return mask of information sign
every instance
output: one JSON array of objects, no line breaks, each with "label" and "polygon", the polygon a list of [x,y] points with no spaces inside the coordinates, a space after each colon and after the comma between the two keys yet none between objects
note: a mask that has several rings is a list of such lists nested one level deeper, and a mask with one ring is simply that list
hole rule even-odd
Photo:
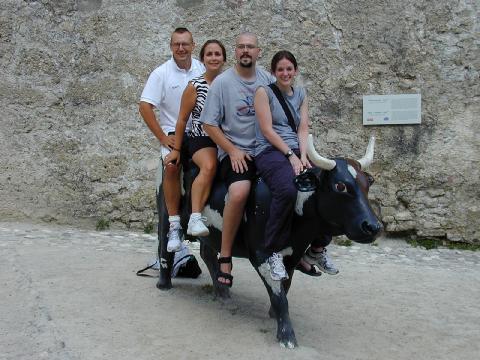
[{"label": "information sign", "polygon": [[404,124],[421,124],[421,94],[402,94],[400,95],[367,95],[363,96],[363,125],[381,125]]}]

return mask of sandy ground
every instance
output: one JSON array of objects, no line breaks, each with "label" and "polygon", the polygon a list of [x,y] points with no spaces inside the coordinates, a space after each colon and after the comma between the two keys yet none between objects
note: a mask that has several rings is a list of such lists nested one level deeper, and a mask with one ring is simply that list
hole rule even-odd
[{"label": "sandy ground", "polygon": [[295,329],[299,347],[293,350],[282,349],[275,340],[276,323],[267,316],[269,304],[266,290],[247,260],[235,258],[232,300],[227,304],[212,300],[210,280],[204,265],[199,258],[204,273],[196,280],[174,279],[174,289],[164,292],[155,288],[156,279],[136,277],[134,273],[150,259],[156,240],[150,235],[119,231],[95,232],[62,227],[16,223],[0,223],[0,359],[115,359],[409,359],[479,359],[480,350],[480,253],[471,251],[431,250],[410,247],[401,241],[381,240],[379,246],[362,245],[350,247],[330,246],[330,253],[341,272],[337,275],[312,278],[297,272],[289,295],[290,313]]}]

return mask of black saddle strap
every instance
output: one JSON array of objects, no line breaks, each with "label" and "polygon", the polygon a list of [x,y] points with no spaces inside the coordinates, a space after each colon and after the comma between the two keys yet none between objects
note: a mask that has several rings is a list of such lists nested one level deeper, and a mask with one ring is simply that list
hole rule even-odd
[{"label": "black saddle strap", "polygon": [[280,90],[275,83],[272,83],[268,85],[276,96],[283,109],[288,120],[289,124],[294,132],[295,133],[297,133],[297,128],[294,121],[293,116]]}]

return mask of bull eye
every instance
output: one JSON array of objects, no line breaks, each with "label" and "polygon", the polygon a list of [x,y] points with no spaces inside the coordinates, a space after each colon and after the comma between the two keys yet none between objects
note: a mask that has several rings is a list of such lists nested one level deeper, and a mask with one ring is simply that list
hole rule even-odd
[{"label": "bull eye", "polygon": [[341,182],[339,182],[335,184],[336,189],[338,192],[345,193],[347,192],[347,188],[345,184]]}]

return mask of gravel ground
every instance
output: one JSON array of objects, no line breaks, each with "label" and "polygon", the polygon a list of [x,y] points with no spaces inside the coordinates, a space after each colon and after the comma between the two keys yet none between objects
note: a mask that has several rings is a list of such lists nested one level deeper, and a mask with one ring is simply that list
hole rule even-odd
[{"label": "gravel ground", "polygon": [[337,275],[312,278],[297,272],[289,295],[290,313],[300,347],[294,350],[282,349],[275,340],[276,323],[267,316],[269,302],[265,288],[247,260],[235,259],[232,298],[230,302],[213,301],[208,273],[198,254],[198,244],[190,245],[204,272],[198,280],[174,279],[174,289],[164,292],[155,288],[156,279],[135,277],[135,271],[144,266],[154,255],[157,240],[152,235],[121,231],[89,231],[67,227],[20,223],[0,223],[0,359],[141,359],[318,359],[477,359],[480,352],[480,252],[443,249],[427,250],[408,246],[403,240],[379,239],[379,245],[330,246],[329,251],[341,273]]}]

